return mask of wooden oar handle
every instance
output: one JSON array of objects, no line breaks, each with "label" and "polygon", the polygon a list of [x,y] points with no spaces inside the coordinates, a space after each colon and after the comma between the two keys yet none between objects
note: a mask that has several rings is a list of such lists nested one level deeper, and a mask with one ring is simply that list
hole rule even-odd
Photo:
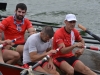
[{"label": "wooden oar handle", "polygon": [[83,26],[80,24],[78,24],[78,27],[84,31],[88,30]]}]

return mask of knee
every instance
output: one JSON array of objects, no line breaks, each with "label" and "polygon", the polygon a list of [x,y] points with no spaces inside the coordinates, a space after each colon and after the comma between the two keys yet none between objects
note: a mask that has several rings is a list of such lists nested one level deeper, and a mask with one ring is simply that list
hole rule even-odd
[{"label": "knee", "polygon": [[74,69],[75,68],[72,67],[68,68],[69,69],[65,72],[69,75],[74,75]]},{"label": "knee", "polygon": [[14,55],[14,59],[20,59],[20,55],[17,51]]},{"label": "knee", "polygon": [[57,69],[49,71],[50,74],[55,75],[60,75],[58,71],[55,70]]},{"label": "knee", "polygon": [[55,72],[57,73],[54,75],[60,75],[59,72]]},{"label": "knee", "polygon": [[60,75],[59,72],[56,71],[49,74],[56,75]]},{"label": "knee", "polygon": [[87,73],[91,71],[90,68],[89,69],[86,65],[81,71],[83,74]]}]

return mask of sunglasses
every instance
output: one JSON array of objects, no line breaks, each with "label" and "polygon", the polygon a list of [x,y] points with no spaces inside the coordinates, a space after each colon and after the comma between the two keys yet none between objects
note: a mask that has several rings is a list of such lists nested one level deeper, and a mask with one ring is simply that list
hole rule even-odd
[{"label": "sunglasses", "polygon": [[69,21],[69,23],[76,23],[76,21]]}]

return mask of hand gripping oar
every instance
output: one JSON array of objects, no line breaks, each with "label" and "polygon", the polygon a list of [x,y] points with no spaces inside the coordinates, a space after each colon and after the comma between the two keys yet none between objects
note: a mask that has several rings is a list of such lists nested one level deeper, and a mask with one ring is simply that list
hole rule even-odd
[{"label": "hand gripping oar", "polygon": [[[52,54],[54,53],[50,54],[45,57],[41,60],[37,62],[33,67],[32,65],[32,70],[41,64],[45,61],[47,61],[50,57],[50,56],[54,55]],[[28,74],[28,70],[26,69],[22,71],[21,70],[20,75],[27,75]],[[61,49],[63,48],[61,47],[59,48],[57,48],[56,51],[57,52]]]},{"label": "hand gripping oar", "polygon": [[[0,44],[0,48],[2,48],[7,45],[9,44],[5,43],[4,44]],[[13,43],[17,40],[21,38],[21,35],[20,37],[13,39],[12,42]]]},{"label": "hand gripping oar", "polygon": [[91,32],[92,31],[87,30],[85,27],[80,24],[77,26],[87,33],[93,37],[100,42],[100,37],[99,37]]},{"label": "hand gripping oar", "polygon": [[[100,48],[99,47],[89,46],[91,47],[85,46],[81,47],[87,49],[88,49],[96,51],[100,51]],[[80,55],[75,54],[76,57],[79,57]]]},{"label": "hand gripping oar", "polygon": [[[38,65],[42,64],[42,62],[47,61],[50,57],[50,56],[54,55],[52,54],[54,53],[50,54],[45,57],[33,66],[32,65],[32,69],[36,68]],[[57,53],[60,49],[61,50],[62,47],[58,48],[56,50]]]}]

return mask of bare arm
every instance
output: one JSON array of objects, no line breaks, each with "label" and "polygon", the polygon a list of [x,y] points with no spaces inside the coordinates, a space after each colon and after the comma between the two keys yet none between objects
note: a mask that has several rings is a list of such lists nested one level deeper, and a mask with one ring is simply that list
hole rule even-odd
[{"label": "bare arm", "polygon": [[57,46],[59,47],[63,47],[61,50],[62,53],[65,54],[69,52],[75,48],[77,46],[74,45],[67,47],[66,48],[64,43],[62,43]]},{"label": "bare arm", "polygon": [[38,54],[35,50],[35,52],[31,52],[30,55],[31,61],[33,62],[41,60],[41,59],[47,55],[52,53],[56,53],[56,50],[50,50],[47,52],[43,52],[42,54]]},{"label": "bare arm", "polygon": [[0,62],[3,63],[4,63],[2,53],[1,48],[0,50]]},{"label": "bare arm", "polygon": [[46,53],[40,54],[39,54],[36,52],[31,52],[30,55],[31,61],[33,62],[41,60],[42,58],[46,56]]},{"label": "bare arm", "polygon": [[85,44],[83,39],[81,37],[79,41],[79,42],[72,45],[68,47],[65,47],[65,45],[66,44],[62,43],[57,46],[62,47],[63,47],[61,50],[62,53],[65,54],[69,52],[75,48],[76,47],[78,47],[83,49],[84,51],[84,48],[82,48],[84,46]]},{"label": "bare arm", "polygon": [[2,35],[3,31],[4,30],[0,29],[0,44],[5,42],[2,40],[4,36]]},{"label": "bare arm", "polygon": [[35,29],[32,27],[27,29],[29,30],[28,31],[30,35],[36,33]]},{"label": "bare arm", "polygon": [[[78,57],[83,54],[84,50],[84,48],[79,48],[79,50],[75,51],[75,56]],[[84,47],[85,43],[83,39],[82,37],[79,42],[81,42],[83,45]]]}]

